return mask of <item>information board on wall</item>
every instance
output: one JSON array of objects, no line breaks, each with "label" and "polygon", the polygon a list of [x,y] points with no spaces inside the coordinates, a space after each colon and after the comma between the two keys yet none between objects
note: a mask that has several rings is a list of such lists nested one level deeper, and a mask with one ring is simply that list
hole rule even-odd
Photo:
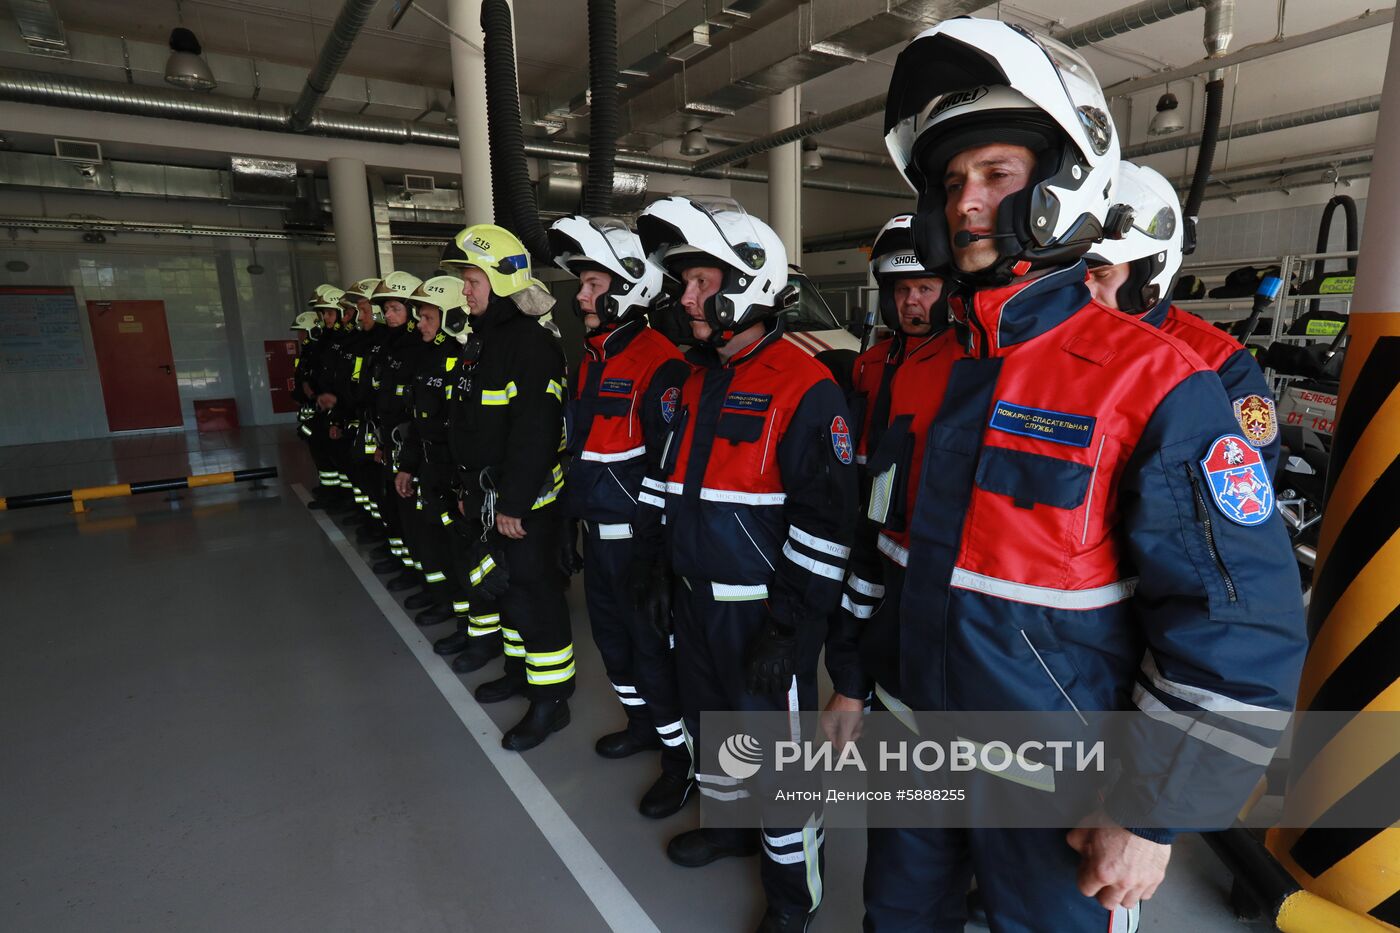
[{"label": "information board on wall", "polygon": [[0,373],[55,371],[83,369],[88,366],[75,291],[70,287],[0,287]]}]

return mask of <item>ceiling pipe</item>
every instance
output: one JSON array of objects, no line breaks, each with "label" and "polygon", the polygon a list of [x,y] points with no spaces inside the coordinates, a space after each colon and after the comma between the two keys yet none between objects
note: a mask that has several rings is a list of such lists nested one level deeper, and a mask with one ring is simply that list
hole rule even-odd
[{"label": "ceiling pipe", "polygon": [[1375,27],[1392,23],[1394,18],[1394,7],[1380,10],[1367,11],[1359,16],[1295,36],[1254,44],[1213,60],[1207,59],[1178,68],[1122,81],[1105,88],[1105,95],[1111,98],[1122,97],[1217,69],[1224,69],[1337,38]]},{"label": "ceiling pipe", "polygon": [[316,61],[309,72],[304,86],[290,113],[288,128],[295,132],[304,132],[311,128],[314,113],[323,96],[328,92],[361,29],[376,5],[377,0],[346,0],[335,20]]},{"label": "ceiling pipe", "polygon": [[[835,128],[884,111],[886,95],[882,93],[773,133],[727,149],[695,162],[695,170],[701,173]],[[1052,35],[1074,48],[1106,39],[1204,7],[1213,2],[1220,6],[1228,3],[1232,12],[1234,0],[1149,0],[1079,25],[1054,31]]]},{"label": "ceiling pipe", "polygon": [[1141,3],[1112,12],[1078,25],[1050,30],[1052,37],[1072,47],[1077,47],[1102,41],[1207,6],[1209,0],[1147,0]]},{"label": "ceiling pipe", "polygon": [[[1323,106],[1234,124],[1222,129],[1219,135],[1220,140],[1239,138],[1375,112],[1380,109],[1380,94]],[[1180,149],[1198,146],[1202,140],[1202,134],[1196,134],[1140,144],[1124,150],[1122,156],[1127,159],[1135,159]]]},{"label": "ceiling pipe", "polygon": [[1353,181],[1370,177],[1372,170],[1368,167],[1363,170],[1352,173],[1343,173],[1335,178],[1319,178],[1311,180],[1294,180],[1246,189],[1222,190],[1208,194],[1204,200],[1215,200],[1226,198],[1233,200],[1252,195],[1276,193],[1291,194],[1291,190],[1322,185],[1348,185]]},{"label": "ceiling pipe", "polygon": [[[146,117],[174,119],[277,132],[289,131],[290,109],[275,103],[193,95],[176,91],[0,67],[0,100]],[[397,144],[416,144],[452,148],[459,146],[456,128],[319,110],[313,114],[310,131],[330,137]],[[635,153],[618,152],[616,166],[664,174],[694,176],[766,184],[767,172],[726,168],[697,173],[690,162]],[[589,152],[585,146],[551,142],[526,141],[525,149],[527,156],[586,164]],[[906,189],[813,179],[803,181],[804,187],[908,200],[913,194]]]},{"label": "ceiling pipe", "polygon": [[[1296,173],[1354,166],[1368,163],[1372,160],[1373,150],[1370,146],[1352,149],[1312,153],[1291,160],[1263,162],[1242,166],[1224,173],[1212,173],[1210,183],[1216,185],[1231,185],[1243,182],[1282,177]],[[1182,191],[1189,186],[1191,178],[1176,180],[1175,187]]]}]

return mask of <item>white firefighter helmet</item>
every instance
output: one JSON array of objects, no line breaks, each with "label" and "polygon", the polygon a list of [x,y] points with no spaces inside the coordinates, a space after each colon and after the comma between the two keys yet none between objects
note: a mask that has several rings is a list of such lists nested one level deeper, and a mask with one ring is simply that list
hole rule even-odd
[{"label": "white firefighter helmet", "polygon": [[1092,265],[1129,264],[1129,276],[1116,295],[1118,309],[1131,314],[1145,314],[1170,297],[1183,261],[1183,225],[1181,207],[1175,190],[1169,181],[1155,170],[1123,160],[1119,166],[1115,198],[1131,210],[1131,224],[1120,239],[1105,239],[1091,248],[1085,259]]},{"label": "white firefighter helmet", "polygon": [[999,142],[1025,146],[1037,156],[1031,184],[1001,202],[995,233],[1001,258],[984,276],[1005,279],[1035,266],[1060,265],[1076,259],[1105,234],[1116,235],[1110,215],[1121,146],[1098,79],[1083,57],[1062,43],[1001,21],[963,17],[945,21],[917,35],[900,53],[890,82],[884,124],[887,147],[899,170],[920,198],[912,231],[920,256],[933,267],[947,267],[952,252],[945,214],[944,173],[951,158],[970,148]]},{"label": "white firefighter helmet", "polygon": [[737,202],[727,198],[669,196],[651,203],[638,218],[638,230],[647,254],[673,278],[678,278],[682,269],[702,264],[719,268],[724,276],[719,292],[707,300],[703,311],[713,331],[711,342],[722,345],[739,331],[776,315],[788,297],[788,266],[785,246],[771,227],[747,214]]},{"label": "white firefighter helmet", "polygon": [[591,267],[610,273],[612,281],[608,290],[595,301],[595,309],[605,325],[618,324],[645,313],[661,293],[664,275],[660,267],[647,258],[639,237],[620,219],[607,217],[589,218],[578,214],[557,220],[549,229],[549,240],[558,266],[576,277]]}]

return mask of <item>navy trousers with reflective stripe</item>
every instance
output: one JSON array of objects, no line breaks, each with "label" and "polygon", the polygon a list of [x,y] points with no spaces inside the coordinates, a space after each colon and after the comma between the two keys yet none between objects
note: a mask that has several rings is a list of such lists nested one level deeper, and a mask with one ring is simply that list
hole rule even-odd
[{"label": "navy trousers with reflective stripe", "polygon": [[632,604],[628,576],[634,548],[633,538],[602,538],[597,523],[585,522],[583,535],[584,591],[592,632],[609,679],[627,715],[629,730],[640,738],[660,737],[663,743],[661,755],[663,772],[684,775],[691,773],[691,756],[681,727],[682,715],[676,683],[675,661],[668,640],[638,615]]},{"label": "navy trousers with reflective stripe", "polygon": [[[706,808],[725,805],[725,796],[745,792],[771,801],[774,791],[764,789],[759,781],[767,772],[761,771],[752,788],[726,777],[716,758],[719,742],[701,752],[700,711],[787,711],[791,709],[817,709],[816,656],[800,659],[793,689],[785,696],[750,693],[745,684],[745,659],[750,643],[764,625],[768,612],[764,599],[736,602],[716,601],[709,582],[679,580],[675,586],[675,652],[684,719],[695,748],[697,785]],[[820,828],[804,827],[801,819],[793,818],[797,825],[762,826],[761,880],[770,906],[815,910],[821,901],[823,857]],[[751,837],[753,830],[710,828],[709,833],[731,843]],[[814,821],[820,819],[815,807],[807,816]]]},{"label": "navy trousers with reflective stripe", "polygon": [[1139,909],[1108,911],[1077,889],[1078,855],[1065,841],[1066,829],[868,829],[864,890],[866,912],[863,929],[869,933],[962,933],[967,916],[966,902],[970,878],[975,875],[992,933],[1134,933],[1138,926]]}]

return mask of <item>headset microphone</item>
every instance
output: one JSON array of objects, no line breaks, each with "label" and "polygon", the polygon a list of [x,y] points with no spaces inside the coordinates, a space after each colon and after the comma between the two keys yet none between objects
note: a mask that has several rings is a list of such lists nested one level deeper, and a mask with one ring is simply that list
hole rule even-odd
[{"label": "headset microphone", "polygon": [[1015,234],[1010,233],[998,234],[977,234],[963,229],[954,234],[952,240],[954,246],[960,249],[966,248],[974,242],[981,240],[989,240],[1015,238]]}]

